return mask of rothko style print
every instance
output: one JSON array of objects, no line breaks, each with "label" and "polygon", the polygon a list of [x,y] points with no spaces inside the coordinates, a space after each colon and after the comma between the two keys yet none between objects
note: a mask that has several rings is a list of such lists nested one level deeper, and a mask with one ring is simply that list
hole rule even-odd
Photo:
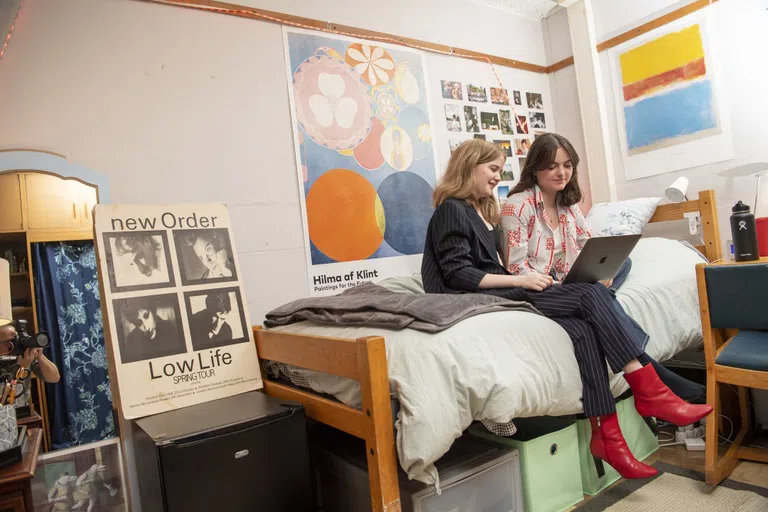
[{"label": "rothko style print", "polygon": [[622,87],[626,142],[629,155],[635,155],[718,134],[721,130],[714,99],[712,79],[709,73],[700,24],[695,24],[678,31],[666,34],[618,55]]}]

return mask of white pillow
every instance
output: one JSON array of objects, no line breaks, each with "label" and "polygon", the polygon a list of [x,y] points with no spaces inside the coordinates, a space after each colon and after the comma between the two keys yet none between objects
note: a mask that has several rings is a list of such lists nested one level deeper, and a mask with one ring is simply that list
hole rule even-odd
[{"label": "white pillow", "polygon": [[594,204],[585,217],[593,232],[593,236],[613,236],[633,234],[641,234],[643,230],[653,215],[662,197],[653,197],[651,198],[639,198],[614,202]]}]

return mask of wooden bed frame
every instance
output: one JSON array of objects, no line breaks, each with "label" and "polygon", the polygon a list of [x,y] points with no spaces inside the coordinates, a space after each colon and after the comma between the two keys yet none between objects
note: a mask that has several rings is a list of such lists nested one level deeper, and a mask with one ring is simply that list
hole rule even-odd
[{"label": "wooden bed frame", "polygon": [[[255,325],[254,332],[260,360],[274,361],[359,380],[362,398],[362,409],[358,410],[304,389],[300,389],[263,378],[264,390],[270,396],[302,403],[308,417],[357,437],[365,441],[373,512],[393,512],[401,510],[398,481],[398,469],[391,407],[385,344],[383,336],[352,339],[322,337],[265,331]],[[659,206],[650,222],[680,221],[686,212],[700,212],[704,244],[697,247],[711,262],[722,258],[714,190],[701,191],[697,200]]]}]

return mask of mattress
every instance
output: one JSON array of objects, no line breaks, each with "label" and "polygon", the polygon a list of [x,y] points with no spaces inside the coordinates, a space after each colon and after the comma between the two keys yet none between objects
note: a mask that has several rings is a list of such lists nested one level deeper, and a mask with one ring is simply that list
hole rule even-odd
[{"label": "mattress", "polygon": [[[430,334],[409,329],[397,330],[317,324],[304,322],[278,328],[274,331],[348,338],[383,335],[386,343],[390,390],[401,406],[395,424],[398,456],[401,466],[410,478],[439,487],[439,476],[434,464],[474,420],[505,424],[519,417],[556,416],[582,413],[580,376],[571,341],[559,325],[543,316],[521,311],[489,313],[469,318],[440,333]],[[632,252],[632,270],[616,296],[625,309],[651,336],[646,351],[660,362],[684,350],[701,345],[702,339],[695,271],[696,264],[705,262],[700,252],[678,241],[661,238],[642,238]],[[361,408],[359,383],[355,380],[280,364],[284,373],[294,384],[327,394],[352,407]],[[411,277],[385,280],[377,283],[400,293],[424,293],[419,281]],[[613,395],[617,397],[629,388],[621,375],[610,375]],[[278,366],[267,364],[274,372]]]}]

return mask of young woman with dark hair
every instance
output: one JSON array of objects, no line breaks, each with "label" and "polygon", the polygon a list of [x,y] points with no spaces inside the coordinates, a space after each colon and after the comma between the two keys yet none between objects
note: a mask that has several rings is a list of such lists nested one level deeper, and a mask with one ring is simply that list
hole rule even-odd
[{"label": "young woman with dark hair", "polygon": [[549,275],[536,272],[514,275],[507,270],[498,249],[502,244],[498,237],[499,211],[494,195],[506,158],[496,145],[480,139],[473,139],[462,144],[455,150],[434,192],[435,210],[429,224],[422,262],[422,278],[426,293],[485,293],[531,303],[543,314],[562,326],[572,339],[582,378],[584,408],[592,423],[591,451],[600,469],[604,459],[625,478],[644,478],[658,474],[656,469],[640,462],[632,455],[619,428],[613,396],[610,389],[606,361],[615,373],[622,371],[635,396],[635,404],[641,415],[655,417],[679,425],[689,425],[712,412],[711,406],[688,404],[675,395],[662,383],[651,365],[644,366],[639,362],[645,337],[630,329],[612,304],[613,298],[607,288],[600,284],[583,284],[553,285],[554,279]]}]

